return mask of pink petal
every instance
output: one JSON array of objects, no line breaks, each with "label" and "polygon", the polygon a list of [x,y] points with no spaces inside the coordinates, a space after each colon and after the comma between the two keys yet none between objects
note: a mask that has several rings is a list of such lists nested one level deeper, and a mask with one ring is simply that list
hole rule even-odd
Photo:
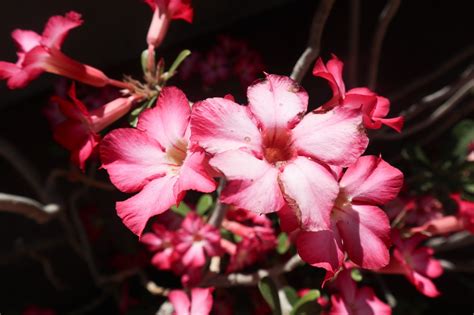
[{"label": "pink petal", "polygon": [[267,213],[277,211],[285,205],[285,203],[278,182],[278,177],[279,171],[264,161],[258,159],[251,154],[240,150],[228,151],[223,153],[217,154],[210,160],[210,164],[214,167],[218,169],[230,180],[223,192],[221,197],[222,202],[259,213]]},{"label": "pink petal", "polygon": [[362,124],[362,115],[360,111],[337,107],[325,113],[311,113],[305,116],[301,122],[293,129],[294,144],[302,155],[306,155],[320,161],[338,166],[347,166],[355,161],[364,151],[368,144],[368,139]]},{"label": "pink petal", "polygon": [[180,290],[171,290],[169,293],[168,298],[172,305],[173,305],[174,311],[177,315],[195,315],[190,313],[191,302],[190,301],[187,295],[184,291]]},{"label": "pink petal", "polygon": [[334,275],[342,265],[344,255],[341,249],[340,239],[339,241],[336,234],[329,230],[322,230],[324,231],[312,232],[300,232],[296,241],[296,245],[298,253],[304,261],[316,267],[323,268],[327,271],[325,277],[325,281],[333,277]]},{"label": "pink petal", "polygon": [[146,110],[140,115],[137,128],[146,132],[151,137],[158,141],[164,148],[169,148],[179,140],[184,139],[189,122],[191,111],[189,103],[184,93],[176,87],[166,87],[161,92],[157,102],[156,107]]},{"label": "pink petal", "polygon": [[411,276],[409,278],[410,282],[416,287],[418,291],[429,297],[433,297],[432,298],[436,297],[440,295],[440,293],[433,282],[428,278],[416,272],[413,272]]},{"label": "pink petal", "polygon": [[266,79],[255,84],[249,87],[247,93],[250,111],[254,114],[261,126],[267,132],[271,132],[276,129],[282,128],[283,129],[292,128],[296,122],[300,120],[300,116],[307,111],[308,96],[306,92],[294,81],[288,77],[267,74]]},{"label": "pink petal", "polygon": [[203,151],[197,151],[195,152],[188,152],[188,153],[180,169],[179,174],[179,179],[177,183],[175,192],[178,193],[182,191],[193,189],[192,190],[209,193],[216,189],[216,183],[211,176],[207,173],[208,165],[208,159]]},{"label": "pink petal", "polygon": [[354,314],[351,309],[350,306],[346,305],[343,298],[337,294],[333,294],[332,296],[331,294],[331,307],[329,311],[323,311],[322,315],[354,315]]},{"label": "pink petal", "polygon": [[195,244],[193,243],[182,255],[181,260],[183,264],[187,267],[199,267],[203,266],[206,262],[206,257],[205,255],[203,246],[200,245],[202,244]]},{"label": "pink petal", "polygon": [[300,223],[298,218],[295,213],[295,211],[288,205],[286,205],[280,209],[277,214],[280,220],[280,226],[283,232],[290,233],[300,227]]},{"label": "pink petal", "polygon": [[379,204],[384,204],[396,197],[403,184],[403,173],[380,158],[375,156],[364,156],[359,158],[356,162],[347,169],[340,182],[340,187],[351,200],[359,202],[365,202]]},{"label": "pink petal", "polygon": [[191,119],[192,141],[197,143],[210,153],[218,153],[230,150],[235,150],[241,148],[245,148],[261,154],[262,139],[259,130],[249,114],[246,107],[237,104],[225,98],[210,98],[194,105]]},{"label": "pink petal", "polygon": [[322,78],[328,81],[328,83],[332,91],[333,95],[331,99],[324,105],[322,106],[333,106],[339,103],[340,100],[344,97],[344,93],[342,93],[334,77],[328,70],[320,57],[316,62],[312,72],[314,76]]},{"label": "pink petal", "polygon": [[[170,0],[169,3],[168,7],[169,11],[171,14],[172,19],[181,19],[187,21],[188,23],[192,23],[193,19],[193,9],[191,5],[191,1],[189,0]],[[161,0],[156,0],[159,1]]]},{"label": "pink petal", "polygon": [[356,310],[355,315],[364,315],[368,314],[379,315],[391,315],[392,313],[390,306],[384,303],[379,299],[377,297],[374,292],[372,288],[368,287],[364,287],[359,289],[357,295],[357,300],[355,304]]},{"label": "pink petal", "polygon": [[178,196],[173,193],[173,187],[177,180],[176,176],[167,176],[155,179],[148,183],[139,193],[124,201],[116,203],[117,213],[127,227],[134,233],[140,237],[147,223],[147,222],[152,216],[157,215],[167,210],[173,205],[178,204],[184,195],[180,195]]},{"label": "pink petal", "polygon": [[345,89],[345,85],[342,77],[343,67],[343,63],[334,55],[332,55],[332,58],[328,61],[326,65],[327,69],[332,75],[334,77],[335,81],[337,84],[342,95],[346,94]]},{"label": "pink petal", "polygon": [[402,116],[398,116],[400,117],[388,118],[380,119],[380,122],[385,125],[395,130],[400,133],[403,127],[404,123],[404,117]]},{"label": "pink petal", "polygon": [[439,277],[443,273],[443,269],[439,261],[433,258],[433,253],[434,253],[433,249],[426,247],[420,247],[412,254],[410,259],[412,267],[419,273],[423,275],[427,276],[431,278],[435,278]]},{"label": "pink petal", "polygon": [[49,19],[47,23],[43,32],[42,37],[41,44],[47,47],[52,48],[60,49],[63,42],[67,35],[70,30],[80,26],[83,22],[81,19],[81,15],[76,12],[71,11],[64,16],[54,16]]},{"label": "pink petal", "polygon": [[336,180],[331,172],[319,164],[304,157],[299,157],[286,166],[280,178],[286,199],[289,200],[289,204],[296,212],[297,217],[299,218],[302,229],[312,231],[316,231],[328,229],[330,225],[330,214],[339,190]]},{"label": "pink petal", "polygon": [[213,303],[213,299],[212,294],[213,289],[207,288],[192,288],[191,291],[191,298],[192,302],[191,309],[191,315],[208,315],[211,311]]},{"label": "pink petal", "polygon": [[103,166],[108,172],[111,180],[114,185],[122,191],[127,192],[134,192],[139,190],[151,181],[158,177],[164,176],[168,169],[165,159],[165,154],[157,141],[149,137],[143,132],[139,130],[130,128],[123,128],[114,130],[106,135],[102,141],[100,148],[101,159]]},{"label": "pink petal", "polygon": [[17,29],[12,32],[12,37],[20,52],[22,52],[26,53],[33,49],[34,48],[40,45],[41,37],[41,36],[34,31]]},{"label": "pink petal", "polygon": [[352,209],[343,209],[345,210],[337,213],[338,220],[336,224],[344,244],[344,248],[348,253],[351,260],[358,265],[367,269],[378,269],[388,265],[390,258],[389,252],[390,238],[390,227],[388,217],[382,210],[375,206],[365,205],[352,205]]},{"label": "pink petal", "polygon": [[164,270],[171,270],[172,268],[173,263],[175,262],[174,255],[175,254],[172,248],[167,248],[163,250],[163,251],[155,253],[152,258],[151,263],[151,264],[159,269]]}]

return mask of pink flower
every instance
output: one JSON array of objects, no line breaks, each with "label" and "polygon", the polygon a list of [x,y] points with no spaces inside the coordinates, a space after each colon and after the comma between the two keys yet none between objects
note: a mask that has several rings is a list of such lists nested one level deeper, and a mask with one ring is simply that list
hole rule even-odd
[{"label": "pink flower", "polygon": [[147,245],[150,251],[156,252],[153,257],[151,261],[152,265],[153,265],[159,269],[166,270],[170,270],[178,258],[175,251],[175,243],[176,233],[167,229],[162,225],[156,223],[152,225],[152,233],[145,233],[141,238],[141,242]]},{"label": "pink flower", "polygon": [[190,142],[190,130],[189,123],[191,112],[188,100],[182,91],[174,87],[169,87],[162,90],[158,99],[156,107],[144,111],[139,118],[137,129],[129,128],[116,129],[105,136],[101,144],[100,153],[103,166],[108,172],[112,183],[121,191],[130,193],[140,192],[126,201],[118,202],[116,206],[118,214],[129,229],[137,235],[141,235],[150,217],[161,213],[182,200],[187,190],[191,189],[203,192],[213,192],[217,185],[207,172],[208,166],[205,153]]},{"label": "pink flower", "polygon": [[132,106],[134,101],[134,97],[122,98],[118,98],[96,109],[89,111],[85,105],[76,96],[75,85],[73,84],[70,89],[68,94],[71,101],[63,99],[59,97],[53,97],[51,101],[58,104],[60,112],[65,116],[65,120],[53,126],[53,134],[55,140],[71,152],[71,160],[84,171],[86,161],[96,149],[100,140],[99,132],[126,114]]},{"label": "pink flower", "polygon": [[331,295],[331,307],[329,311],[323,312],[323,315],[367,315],[371,314],[378,315],[388,315],[392,314],[390,306],[384,303],[379,299],[376,296],[372,288],[366,287],[358,288],[355,282],[351,277],[351,270],[343,270],[338,275],[334,285],[339,293]]},{"label": "pink flower", "polygon": [[149,46],[158,47],[163,40],[167,32],[171,19],[182,19],[190,23],[193,21],[193,11],[190,0],[144,0],[151,8],[154,12],[147,36],[147,42]]},{"label": "pink flower", "polygon": [[313,265],[327,270],[326,279],[331,278],[342,265],[345,251],[354,263],[366,269],[379,269],[389,263],[390,227],[388,217],[378,206],[383,204],[395,198],[403,184],[403,174],[397,169],[393,167],[379,157],[373,156],[363,156],[347,169],[339,181],[339,194],[331,214],[331,229],[315,232],[301,231],[297,237],[296,244],[298,252],[302,259]]},{"label": "pink flower", "polygon": [[211,98],[194,105],[191,121],[192,139],[213,156],[209,163],[226,176],[228,183],[221,196],[221,202],[259,213],[275,212],[287,205],[285,198],[289,201],[304,229],[316,231],[328,229],[330,225],[330,213],[338,194],[338,185],[333,173],[328,169],[328,164],[346,166],[355,161],[366,148],[368,140],[361,125],[362,119],[359,111],[339,107],[325,113],[310,113],[303,117],[307,107],[308,96],[304,90],[288,77],[267,74],[266,79],[248,87],[249,106],[241,106],[228,99],[222,98]]},{"label": "pink flower", "polygon": [[226,56],[217,50],[213,50],[208,53],[205,60],[201,62],[200,67],[200,72],[205,85],[212,85],[222,80],[226,80],[230,73],[228,62]]},{"label": "pink flower", "polygon": [[325,66],[320,57],[317,61],[313,70],[313,75],[324,79],[328,81],[333,92],[333,97],[323,107],[330,108],[337,106],[341,106],[350,108],[359,109],[364,113],[364,124],[366,128],[373,129],[379,129],[382,124],[387,125],[400,133],[403,125],[403,117],[389,118],[385,118],[390,109],[390,104],[389,100],[376,94],[367,88],[364,87],[352,89],[346,92],[344,82],[342,76],[343,64],[334,54],[331,59]]},{"label": "pink flower", "polygon": [[213,301],[212,293],[214,288],[192,288],[190,296],[184,291],[180,290],[171,290],[168,296],[169,300],[173,306],[174,310],[173,315],[207,315],[211,312]]},{"label": "pink flower", "polygon": [[4,80],[8,80],[7,84],[10,89],[24,88],[31,81],[37,78],[41,73],[46,72],[57,74],[94,86],[100,87],[104,86],[108,83],[109,79],[99,70],[76,61],[64,55],[60,50],[61,46],[69,31],[74,28],[79,27],[82,23],[80,14],[71,11],[64,16],[54,16],[49,19],[41,36],[34,31],[17,29],[12,32],[12,36],[18,48],[18,62],[14,63],[0,61],[0,79]]},{"label": "pink flower", "polygon": [[426,237],[418,234],[408,239],[401,239],[398,231],[392,232],[392,239],[395,245],[389,265],[378,271],[382,273],[401,274],[405,276],[420,292],[429,297],[436,297],[440,294],[433,282],[430,279],[439,277],[443,272],[441,265],[433,256],[433,251],[431,248],[418,246]]},{"label": "pink flower", "polygon": [[398,216],[401,216],[406,224],[418,226],[422,225],[431,220],[440,218],[444,215],[442,213],[443,207],[442,203],[434,197],[429,195],[421,195],[423,196],[407,197],[400,197],[386,205],[386,210],[389,214],[389,217],[394,218]]},{"label": "pink flower", "polygon": [[222,251],[220,244],[220,235],[219,230],[203,221],[201,217],[194,212],[189,212],[183,221],[181,227],[178,231],[176,237],[176,251],[179,255],[181,264],[186,268],[190,267],[193,268],[202,267],[206,262],[207,257],[217,256],[221,255]]}]

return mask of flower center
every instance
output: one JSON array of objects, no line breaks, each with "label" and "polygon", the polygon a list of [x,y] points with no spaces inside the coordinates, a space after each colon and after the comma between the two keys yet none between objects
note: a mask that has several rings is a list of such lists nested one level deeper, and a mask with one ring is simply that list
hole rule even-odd
[{"label": "flower center", "polygon": [[187,140],[183,139],[179,139],[168,148],[167,147],[166,153],[167,159],[173,164],[177,166],[181,166],[183,163],[187,155],[187,144],[188,146]]},{"label": "flower center", "polygon": [[289,131],[285,129],[276,129],[269,131],[264,131],[263,136],[263,151],[265,160],[271,164],[279,166],[283,162],[287,161],[293,158],[295,154],[295,151],[292,146],[292,142],[291,135]]},{"label": "flower center", "polygon": [[348,211],[351,207],[351,202],[346,195],[343,188],[340,188],[340,190],[337,198],[336,199],[331,215],[332,219],[336,221],[336,222],[340,220],[344,215],[344,213]]}]

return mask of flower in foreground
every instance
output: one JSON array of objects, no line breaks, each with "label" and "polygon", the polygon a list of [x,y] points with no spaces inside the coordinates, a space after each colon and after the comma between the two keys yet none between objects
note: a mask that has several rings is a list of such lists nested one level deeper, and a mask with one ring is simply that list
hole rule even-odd
[{"label": "flower in foreground", "polygon": [[316,231],[328,229],[330,224],[330,213],[338,194],[337,182],[328,165],[346,166],[352,163],[363,153],[369,141],[361,125],[362,121],[360,111],[339,107],[324,113],[309,113],[303,117],[307,109],[308,96],[306,92],[288,77],[268,74],[265,79],[249,87],[248,92],[249,106],[242,106],[226,98],[210,98],[194,105],[191,121],[192,134],[191,139],[213,156],[209,163],[224,174],[228,183],[221,196],[222,202],[259,213],[266,213],[278,211],[286,205],[288,200],[303,229]]},{"label": "flower in foreground", "polygon": [[131,231],[140,236],[144,229],[149,218],[165,211],[182,200],[187,190],[191,189],[203,192],[213,192],[217,185],[207,172],[209,167],[205,153],[190,142],[190,130],[189,123],[191,112],[188,100],[182,91],[174,87],[167,87],[162,90],[157,101],[156,107],[144,111],[139,117],[137,128],[123,128],[114,130],[104,137],[100,147],[100,153],[103,166],[108,172],[112,183],[121,191],[130,193],[138,192],[135,196],[116,204],[117,211],[123,222]]},{"label": "flower in foreground", "polygon": [[392,314],[390,306],[382,302],[375,294],[372,288],[365,286],[367,287],[358,288],[355,281],[351,277],[351,270],[346,269],[339,273],[333,285],[336,288],[337,292],[331,296],[331,309],[322,313],[325,315],[388,315]]},{"label": "flower in foreground", "polygon": [[389,100],[376,94],[367,88],[363,87],[358,88],[354,88],[346,92],[345,85],[342,77],[343,63],[337,57],[333,55],[331,60],[329,60],[325,66],[320,57],[313,68],[313,75],[327,80],[333,92],[333,97],[324,105],[324,108],[331,108],[337,106],[359,109],[364,113],[364,124],[366,128],[373,129],[378,129],[383,125],[387,125],[400,133],[403,125],[403,117],[385,118],[388,114],[390,109],[390,104]]},{"label": "flower in foreground", "polygon": [[438,297],[440,294],[435,285],[430,279],[440,277],[443,272],[440,262],[433,257],[433,251],[430,247],[418,246],[425,238],[423,235],[417,234],[408,239],[402,239],[398,231],[392,232],[392,239],[395,246],[392,255],[389,265],[378,271],[382,273],[397,274],[403,274],[420,292],[429,297]]},{"label": "flower in foreground", "polygon": [[348,168],[339,180],[339,194],[331,213],[331,229],[316,232],[304,231],[299,232],[296,242],[298,252],[302,259],[313,265],[327,270],[326,279],[331,278],[342,265],[345,251],[349,258],[360,267],[368,269],[379,269],[389,264],[390,228],[389,219],[383,210],[378,207],[395,198],[403,184],[403,174],[397,169],[378,157],[374,156],[362,156],[352,165]]},{"label": "flower in foreground", "polygon": [[189,296],[184,290],[171,290],[168,296],[169,300],[173,306],[174,310],[174,315],[207,315],[211,312],[213,301],[212,293],[214,288],[192,288]]},{"label": "flower in foreground", "polygon": [[68,92],[69,100],[64,99],[60,97],[54,97],[50,100],[57,104],[61,113],[65,116],[65,120],[53,126],[54,139],[71,152],[71,160],[84,171],[86,161],[96,149],[100,140],[99,132],[126,114],[132,106],[135,98],[133,97],[118,98],[102,106],[91,111],[88,110],[84,103],[79,100],[76,95],[75,85],[73,84]]},{"label": "flower in foreground", "polygon": [[70,12],[63,16],[54,16],[49,19],[41,36],[34,31],[17,29],[12,32],[12,37],[18,48],[17,54],[18,58],[16,63],[0,61],[0,79],[7,80],[7,84],[10,89],[24,88],[31,81],[35,79],[44,72],[48,72],[60,75],[94,86],[101,87],[109,83],[109,79],[99,70],[78,62],[66,56],[60,51],[62,44],[70,30],[79,26],[82,24],[81,15],[75,12]]}]

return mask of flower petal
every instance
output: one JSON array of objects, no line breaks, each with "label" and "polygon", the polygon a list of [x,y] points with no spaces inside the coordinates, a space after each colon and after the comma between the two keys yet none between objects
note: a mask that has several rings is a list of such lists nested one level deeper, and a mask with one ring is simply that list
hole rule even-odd
[{"label": "flower petal", "polygon": [[338,107],[333,109],[324,113],[311,113],[305,116],[303,119],[293,130],[294,145],[298,148],[299,153],[327,163],[339,166],[347,166],[354,162],[364,151],[369,143],[362,124],[362,115],[360,111]]},{"label": "flower petal", "polygon": [[191,305],[191,303],[187,295],[184,291],[180,290],[171,290],[169,293],[168,298],[170,302],[173,306],[175,314],[178,315],[191,315],[190,311]]},{"label": "flower petal", "polygon": [[100,148],[101,159],[103,166],[108,172],[112,183],[120,190],[126,192],[134,192],[139,190],[151,181],[158,177],[162,176],[168,171],[168,167],[165,163],[165,154],[157,141],[149,137],[142,131],[130,128],[123,128],[114,130],[106,135],[102,141]]},{"label": "flower petal", "polygon": [[418,291],[429,297],[433,297],[432,298],[436,297],[440,295],[440,293],[433,282],[428,278],[416,272],[413,272],[409,278],[408,278],[412,284],[416,287]]},{"label": "flower petal", "polygon": [[280,177],[282,187],[286,198],[300,220],[301,227],[305,230],[314,231],[329,229],[330,223],[330,214],[337,196],[339,189],[336,180],[331,172],[319,164],[304,157],[299,157],[286,166]]},{"label": "flower petal", "polygon": [[41,44],[47,47],[52,48],[60,49],[63,42],[69,31],[81,25],[83,22],[79,13],[72,11],[63,16],[54,16],[49,19],[45,27],[42,35]]},{"label": "flower petal", "polygon": [[41,37],[40,35],[33,31],[17,29],[12,32],[12,37],[20,52],[24,52],[24,53],[28,52],[37,46],[40,45]]},{"label": "flower petal", "polygon": [[352,165],[347,169],[340,182],[340,187],[351,200],[359,202],[365,202],[379,204],[384,204],[396,197],[403,184],[403,173],[399,170],[389,164],[379,157],[370,155],[361,157]]},{"label": "flower petal", "polygon": [[249,87],[247,93],[250,111],[257,119],[262,127],[267,133],[280,128],[292,128],[296,122],[300,121],[300,116],[307,111],[308,96],[305,90],[289,77],[267,74],[266,79],[255,84]]},{"label": "flower petal", "polygon": [[193,107],[191,122],[191,140],[197,143],[210,153],[218,153],[230,150],[235,150],[241,148],[245,148],[261,154],[261,150],[262,141],[260,133],[255,123],[250,116],[246,107],[237,104],[225,98],[210,98],[196,104]]},{"label": "flower petal", "polygon": [[191,291],[191,298],[192,302],[191,307],[191,315],[208,315],[211,311],[213,303],[213,299],[212,294],[213,288],[193,288]]},{"label": "flower petal", "polygon": [[192,190],[209,193],[216,189],[216,183],[208,173],[207,171],[208,167],[208,159],[203,151],[197,151],[195,152],[188,152],[188,153],[180,169],[179,174],[179,178],[175,190],[178,193],[182,191],[193,189]]}]

